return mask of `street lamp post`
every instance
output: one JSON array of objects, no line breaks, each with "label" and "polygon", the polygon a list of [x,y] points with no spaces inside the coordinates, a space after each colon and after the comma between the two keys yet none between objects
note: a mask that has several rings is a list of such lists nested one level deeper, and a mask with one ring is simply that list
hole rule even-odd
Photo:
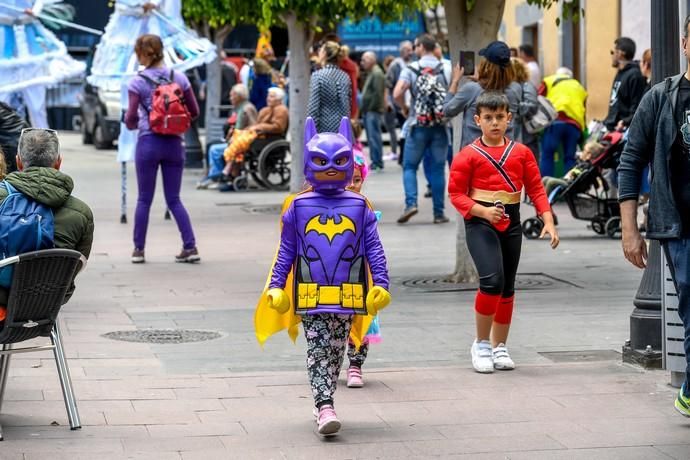
[{"label": "street lamp post", "polygon": [[[662,363],[661,348],[662,325],[661,320],[661,262],[660,245],[657,240],[652,240],[649,247],[649,258],[633,303],[635,307],[630,317],[630,339],[623,348],[623,361],[640,364],[645,367],[660,368]],[[680,68],[678,49],[679,45],[679,17],[678,0],[656,0],[651,2],[652,84],[660,82],[666,77],[677,74]]]}]

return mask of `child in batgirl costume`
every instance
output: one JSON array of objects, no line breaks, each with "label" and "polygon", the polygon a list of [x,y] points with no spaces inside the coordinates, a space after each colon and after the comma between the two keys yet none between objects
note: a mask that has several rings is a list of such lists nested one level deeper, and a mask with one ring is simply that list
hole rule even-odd
[{"label": "child in batgirl costume", "polygon": [[283,208],[280,243],[265,290],[256,308],[255,325],[257,338],[262,345],[269,336],[285,328],[295,341],[299,321],[304,325],[307,348],[307,369],[315,405],[314,413],[320,434],[327,436],[337,433],[341,426],[334,409],[334,395],[349,336],[359,348],[375,314],[390,302],[389,283],[386,258],[377,230],[377,219],[364,195],[346,189],[352,182],[354,163],[350,122],[346,117],[342,119],[338,133],[317,133],[313,119],[307,118],[305,126],[304,173],[310,188],[287,199]]}]

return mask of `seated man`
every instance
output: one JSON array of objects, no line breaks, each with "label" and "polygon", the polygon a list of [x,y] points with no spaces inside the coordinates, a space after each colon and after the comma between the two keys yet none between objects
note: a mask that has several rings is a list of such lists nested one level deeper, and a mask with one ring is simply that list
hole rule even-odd
[{"label": "seated man", "polygon": [[[224,153],[225,164],[223,175],[231,181],[240,174],[241,165],[244,159],[244,155],[248,150],[259,151],[275,138],[284,136],[288,128],[289,114],[288,108],[283,103],[285,92],[281,88],[273,87],[268,89],[267,104],[259,113],[256,123],[243,131],[247,136],[237,136],[236,143],[234,138]],[[218,190],[225,191],[233,190],[227,183]],[[251,138],[251,142],[247,144],[247,137]]]},{"label": "seated man", "polygon": [[[16,159],[18,171],[9,174],[4,180],[9,183],[19,192],[52,209],[54,218],[54,243],[56,248],[71,249],[79,251],[88,259],[91,250],[94,228],[93,215],[88,205],[72,195],[73,181],[69,176],[59,171],[62,159],[59,150],[59,141],[56,131],[37,128],[30,128],[23,131],[19,141]],[[0,305],[4,310],[8,297],[7,289],[0,288]],[[8,195],[8,191],[4,186],[0,186],[0,204]],[[74,289],[74,284],[68,291],[65,302],[71,297]]]},{"label": "seated man", "polygon": [[224,130],[225,138],[227,142],[214,144],[209,146],[207,159],[208,173],[204,179],[197,184],[197,189],[207,189],[211,184],[220,180],[225,162],[223,154],[233,136],[235,130],[245,129],[255,124],[257,119],[257,111],[253,104],[248,101],[248,92],[247,87],[243,84],[235,84],[230,91],[230,100],[233,107],[229,117],[224,126]]}]

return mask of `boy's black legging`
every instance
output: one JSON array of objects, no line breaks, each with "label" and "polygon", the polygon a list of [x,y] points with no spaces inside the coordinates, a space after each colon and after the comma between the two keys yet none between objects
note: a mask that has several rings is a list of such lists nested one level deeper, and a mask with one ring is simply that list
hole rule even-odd
[{"label": "boy's black legging", "polygon": [[511,224],[505,232],[499,232],[485,219],[474,217],[465,221],[467,245],[479,275],[480,285],[475,302],[475,310],[479,313],[485,315],[494,315],[494,321],[503,324],[510,324],[512,316],[514,297],[514,287],[521,251],[522,235],[519,212],[519,204],[506,205],[506,211],[511,218]]}]

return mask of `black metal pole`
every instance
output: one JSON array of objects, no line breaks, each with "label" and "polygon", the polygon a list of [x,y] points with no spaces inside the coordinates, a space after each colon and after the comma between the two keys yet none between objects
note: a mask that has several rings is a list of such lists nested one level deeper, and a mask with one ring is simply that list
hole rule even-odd
[{"label": "black metal pole", "polygon": [[[649,247],[649,258],[633,303],[635,307],[630,317],[630,341],[623,347],[623,361],[641,364],[645,367],[661,368],[662,331],[661,316],[661,268],[660,245],[657,240],[652,240]],[[678,0],[656,0],[651,3],[652,82],[654,84],[662,81],[667,77],[677,74],[680,70],[679,55],[679,19]]]},{"label": "black metal pole", "polygon": [[185,161],[185,168],[203,168],[203,152],[199,137],[198,126],[196,119],[184,135],[184,142],[186,154]]}]

